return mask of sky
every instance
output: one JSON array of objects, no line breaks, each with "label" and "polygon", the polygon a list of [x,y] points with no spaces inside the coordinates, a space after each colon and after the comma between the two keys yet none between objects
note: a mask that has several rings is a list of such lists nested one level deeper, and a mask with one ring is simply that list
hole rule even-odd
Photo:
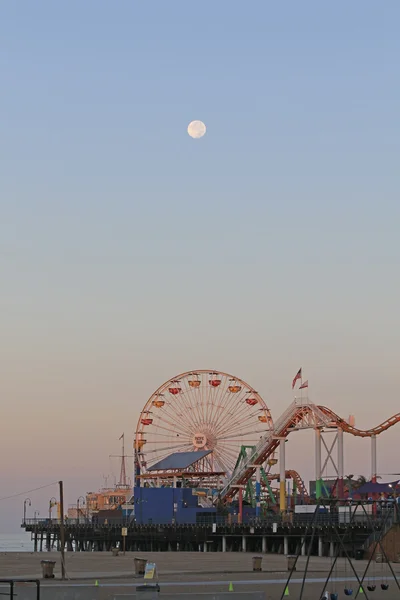
[{"label": "sky", "polygon": [[[129,2],[40,0],[0,4],[0,335],[1,418],[0,423],[0,498],[64,479],[67,504],[103,483],[102,475],[110,471],[108,455],[118,453],[121,432],[131,441],[142,406],[161,383],[188,369],[217,369],[241,377],[257,389],[277,419],[293,399],[290,382],[300,366],[310,383],[309,396],[314,403],[326,405],[345,418],[354,413],[358,427],[372,427],[399,411],[398,388],[400,279],[399,206],[400,6],[397,0],[323,3],[309,0],[293,3],[220,1]],[[286,461],[308,481],[314,475],[313,432],[304,432],[289,440]],[[369,442],[346,437],[345,471],[370,475]],[[395,428],[379,437],[379,473],[400,472],[396,447],[399,431]],[[0,503],[0,532],[19,530],[24,495]],[[58,491],[54,485],[31,495],[32,509],[46,513],[48,499]],[[208,128],[205,137],[194,141],[185,132],[189,121],[202,119]]]}]

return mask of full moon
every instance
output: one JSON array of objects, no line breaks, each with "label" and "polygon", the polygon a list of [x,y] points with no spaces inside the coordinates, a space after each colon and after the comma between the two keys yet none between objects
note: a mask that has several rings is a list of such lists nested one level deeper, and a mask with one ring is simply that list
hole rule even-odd
[{"label": "full moon", "polygon": [[187,131],[189,135],[193,138],[197,139],[202,137],[204,136],[206,132],[206,128],[205,124],[201,121],[197,120],[191,122],[188,126]]}]

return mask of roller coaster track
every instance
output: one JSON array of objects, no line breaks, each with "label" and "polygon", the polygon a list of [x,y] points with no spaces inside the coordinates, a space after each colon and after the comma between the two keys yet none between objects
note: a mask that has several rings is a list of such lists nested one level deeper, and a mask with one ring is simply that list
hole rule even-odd
[{"label": "roller coaster track", "polygon": [[343,419],[331,410],[325,407],[319,406],[318,408],[328,417],[335,423],[335,427],[341,428],[344,432],[352,434],[353,436],[362,437],[371,437],[375,435],[378,435],[387,430],[394,425],[400,422],[400,412],[394,415],[374,428],[366,430],[361,430],[354,427],[350,425]]},{"label": "roller coaster track", "polygon": [[340,428],[345,432],[358,437],[370,437],[378,435],[400,422],[400,413],[398,413],[372,429],[362,430],[356,428],[348,423],[331,410],[323,406],[318,406],[309,402],[299,403],[294,401],[275,423],[273,428],[264,435],[251,453],[234,471],[231,478],[221,492],[220,498],[224,501],[229,501],[235,496],[239,488],[245,485],[256,471],[257,466],[261,466],[272,455],[279,445],[281,438],[286,439],[290,432],[310,428]]},{"label": "roller coaster track", "polygon": [[[297,492],[302,498],[308,499],[309,495],[303,480],[298,472],[294,470],[285,470],[286,479],[291,479],[296,485]],[[279,479],[279,474],[268,474],[268,480],[275,480]]]}]

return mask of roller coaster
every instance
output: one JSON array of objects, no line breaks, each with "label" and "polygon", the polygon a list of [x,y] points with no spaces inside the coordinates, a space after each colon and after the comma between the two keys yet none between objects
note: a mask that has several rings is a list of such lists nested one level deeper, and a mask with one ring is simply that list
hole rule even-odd
[{"label": "roller coaster", "polygon": [[[343,433],[347,433],[357,437],[372,438],[372,450],[371,454],[372,462],[371,476],[372,480],[376,479],[376,436],[389,429],[400,421],[400,412],[373,428],[365,430],[356,428],[327,407],[313,404],[307,400],[295,400],[275,423],[273,428],[262,437],[251,453],[237,467],[221,492],[220,497],[222,501],[230,501],[247,484],[265,462],[280,448],[280,498],[281,508],[285,508],[285,480],[286,476],[284,444],[290,432],[306,429],[314,429],[317,434],[317,441],[322,430],[336,430],[338,434],[339,445],[338,450],[338,468],[339,494],[343,488]],[[316,479],[321,478],[321,472],[316,473]],[[316,464],[320,463],[317,457]],[[318,454],[318,443],[316,447]]]}]

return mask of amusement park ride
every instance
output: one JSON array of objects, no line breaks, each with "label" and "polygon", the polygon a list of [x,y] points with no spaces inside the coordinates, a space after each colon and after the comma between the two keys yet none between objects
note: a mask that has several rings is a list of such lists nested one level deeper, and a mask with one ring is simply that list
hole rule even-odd
[{"label": "amusement park ride", "polygon": [[[209,488],[216,490],[214,501],[226,503],[237,497],[241,516],[244,499],[254,504],[258,516],[263,503],[272,504],[278,495],[280,511],[287,509],[286,479],[292,479],[293,493],[302,496],[304,502],[309,496],[298,472],[286,470],[285,443],[291,432],[312,428],[315,432],[315,462],[316,500],[322,496],[322,474],[329,461],[337,473],[337,498],[344,498],[344,455],[343,438],[345,434],[371,439],[371,481],[377,482],[377,436],[400,421],[400,412],[371,430],[360,430],[328,408],[314,404],[304,397],[295,399],[277,421],[273,421],[269,408],[256,390],[238,377],[217,371],[201,370],[181,374],[166,382],[155,391],[140,414],[134,440],[135,468],[135,485],[140,486],[177,486],[178,480],[186,487]],[[175,459],[181,453],[190,454],[197,459],[183,467]],[[279,479],[279,490],[274,492],[271,484],[274,479]],[[325,438],[328,433],[334,434],[333,442],[328,444]],[[271,471],[278,461],[279,454],[279,474]],[[325,463],[321,462],[323,448],[326,452]],[[336,448],[336,461],[333,453]]]}]

